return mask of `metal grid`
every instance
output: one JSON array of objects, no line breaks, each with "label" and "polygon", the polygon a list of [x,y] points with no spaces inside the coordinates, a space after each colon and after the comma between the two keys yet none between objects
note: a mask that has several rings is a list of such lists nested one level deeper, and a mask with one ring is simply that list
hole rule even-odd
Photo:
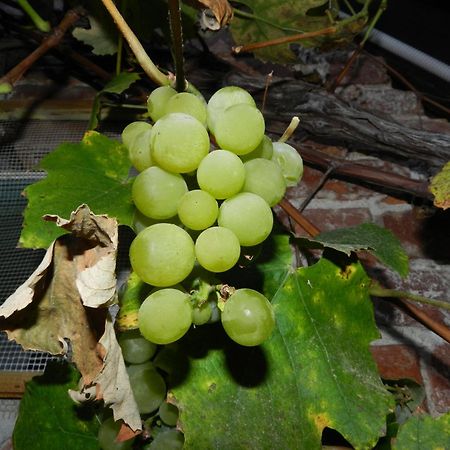
[{"label": "metal grid", "polygon": [[[63,142],[80,142],[88,122],[78,121],[27,120],[29,121],[0,121],[0,265],[0,305],[24,282],[39,264],[44,254],[44,250],[34,250],[17,248],[26,200],[21,194],[27,185],[44,177],[44,173],[36,169],[38,162],[47,154]],[[41,352],[25,351],[16,343],[8,341],[5,333],[0,332],[0,371],[42,372],[51,356]],[[116,123],[111,123],[102,132],[111,137],[118,138],[123,125]],[[123,251],[119,251],[119,258],[123,267],[126,256]]]}]

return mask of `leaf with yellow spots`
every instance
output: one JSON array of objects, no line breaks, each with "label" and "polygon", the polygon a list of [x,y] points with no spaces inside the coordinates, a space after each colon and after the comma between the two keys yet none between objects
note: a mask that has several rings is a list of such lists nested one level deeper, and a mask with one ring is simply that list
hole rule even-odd
[{"label": "leaf with yellow spots", "polygon": [[45,214],[67,217],[81,204],[87,204],[96,215],[105,214],[112,218],[117,218],[119,224],[131,225],[134,211],[131,195],[131,180],[128,175],[131,165],[126,148],[118,142],[96,132],[87,132],[80,143],[63,143],[41,161],[40,168],[47,172],[47,177],[25,188],[25,194],[28,199],[28,204],[25,211],[23,228],[20,239],[21,246],[31,248],[48,248],[55,239],[66,232],[41,218]]},{"label": "leaf with yellow spots", "polygon": [[[372,448],[385,431],[386,416],[393,406],[391,396],[384,388],[369,350],[369,343],[379,337],[368,292],[370,280],[359,263],[341,267],[324,258],[313,266],[289,271],[288,259],[277,257],[272,268],[269,261],[264,261],[261,273],[272,280],[269,289],[276,316],[277,327],[270,339],[258,347],[241,347],[229,340],[219,325],[194,329],[180,344],[182,353],[189,356],[188,368],[173,379],[172,393],[180,409],[180,426],[185,434],[185,449],[213,448],[251,449],[321,449],[321,436],[325,427],[336,429],[356,448]],[[280,240],[274,243],[285,253],[285,241]],[[280,283],[277,289],[272,288],[278,270]]]},{"label": "leaf with yellow spots", "polygon": [[423,449],[432,450],[445,450],[450,448],[450,412],[436,418],[428,415],[423,415],[411,417],[405,424],[400,427],[397,437],[392,447],[395,450],[419,450]]},{"label": "leaf with yellow spots", "polygon": [[446,209],[450,208],[450,160],[442,168],[432,179],[430,183],[429,189],[434,196],[434,205],[439,208]]}]

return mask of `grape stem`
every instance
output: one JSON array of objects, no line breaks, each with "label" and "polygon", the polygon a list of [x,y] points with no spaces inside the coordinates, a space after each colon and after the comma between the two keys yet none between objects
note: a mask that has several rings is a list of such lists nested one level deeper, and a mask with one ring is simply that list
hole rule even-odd
[{"label": "grape stem", "polygon": [[170,29],[172,41],[172,46],[176,76],[175,83],[176,83],[175,87],[178,92],[183,92],[186,88],[186,82],[184,74],[183,44],[181,17],[180,3],[179,0],[169,0],[168,3],[169,17]]},{"label": "grape stem", "polygon": [[292,135],[295,131],[299,124],[300,120],[297,116],[294,116],[291,120],[290,124],[289,125],[286,129],[283,134],[279,139],[278,142],[280,142],[284,143],[291,138]]}]

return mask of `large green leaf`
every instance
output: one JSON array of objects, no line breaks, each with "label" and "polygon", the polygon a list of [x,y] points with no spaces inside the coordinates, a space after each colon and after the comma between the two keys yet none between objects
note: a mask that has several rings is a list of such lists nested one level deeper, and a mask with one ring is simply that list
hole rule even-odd
[{"label": "large green leaf", "polygon": [[97,439],[98,426],[99,422],[89,407],[77,407],[68,395],[68,389],[77,389],[77,385],[80,375],[76,370],[67,364],[60,362],[49,362],[44,376],[36,377],[27,383],[25,393],[21,401],[19,412],[13,435],[14,450],[50,450],[54,449],[77,450],[96,450],[100,448]]},{"label": "large green leaf", "polygon": [[[235,10],[235,14],[231,24],[231,31],[235,42],[239,45],[246,45],[285,37],[296,34],[324,29],[334,25],[336,33],[315,38],[298,40],[297,42],[306,47],[317,47],[326,42],[348,42],[363,28],[366,18],[364,13],[342,22],[337,21],[338,4],[336,0],[331,1],[317,0],[304,0],[300,1],[290,0],[281,2],[277,0],[239,0],[240,5]],[[290,48],[290,44],[286,43],[260,49],[255,52],[260,58],[273,61],[282,62],[295,60],[295,56]]]},{"label": "large green leaf", "polygon": [[118,142],[95,132],[88,132],[80,143],[65,143],[60,146],[42,160],[40,167],[48,173],[46,178],[27,187],[25,193],[29,201],[24,216],[24,224],[20,240],[20,244],[25,247],[36,248],[47,248],[53,240],[64,233],[63,229],[41,219],[44,214],[52,214],[67,218],[80,204],[87,204],[95,214],[105,214],[117,218],[120,224],[131,225],[134,211],[131,195],[131,188],[132,180],[128,175],[131,165],[126,148]]},{"label": "large green leaf", "polygon": [[371,223],[366,223],[353,227],[343,228],[321,233],[313,239],[307,239],[311,242],[317,242],[326,247],[332,248],[348,255],[354,251],[363,250],[367,250],[371,253],[387,266],[396,271],[402,276],[406,276],[409,270],[408,259],[407,255],[396,237],[391,231]]},{"label": "large green leaf", "polygon": [[[370,342],[378,337],[368,293],[369,279],[358,263],[342,268],[323,258],[316,265],[291,272],[285,264],[276,263],[283,272],[284,279],[274,294],[272,301],[276,314],[277,327],[271,338],[261,346],[253,348],[243,348],[232,343],[223,333],[220,326],[208,328],[200,327],[185,338],[182,350],[190,356],[188,368],[174,380],[172,392],[180,409],[180,422],[185,435],[185,449],[230,448],[234,449],[321,449],[321,432],[327,427],[336,429],[357,448],[371,448],[384,432],[386,415],[391,407],[391,398],[381,383],[368,348]],[[263,268],[264,273],[270,273],[270,263],[266,262]],[[277,269],[273,268],[270,286],[272,292],[274,276]]]},{"label": "large green leaf", "polygon": [[437,418],[426,415],[415,416],[409,419],[404,425],[400,427],[396,440],[393,446],[393,450],[446,450],[450,448],[450,412]]}]

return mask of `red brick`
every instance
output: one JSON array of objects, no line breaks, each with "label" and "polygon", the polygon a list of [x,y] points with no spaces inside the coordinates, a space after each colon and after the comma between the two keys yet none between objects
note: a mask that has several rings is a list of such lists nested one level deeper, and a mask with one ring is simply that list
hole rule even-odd
[{"label": "red brick", "polygon": [[420,360],[414,349],[404,345],[383,345],[379,346],[372,346],[370,349],[377,365],[380,375],[383,379],[389,380],[410,379],[422,385],[423,381],[420,369]]},{"label": "red brick", "polygon": [[446,343],[442,343],[433,353],[427,362],[426,373],[431,391],[428,397],[428,401],[431,402],[430,410],[440,414],[450,410],[450,344]]}]

